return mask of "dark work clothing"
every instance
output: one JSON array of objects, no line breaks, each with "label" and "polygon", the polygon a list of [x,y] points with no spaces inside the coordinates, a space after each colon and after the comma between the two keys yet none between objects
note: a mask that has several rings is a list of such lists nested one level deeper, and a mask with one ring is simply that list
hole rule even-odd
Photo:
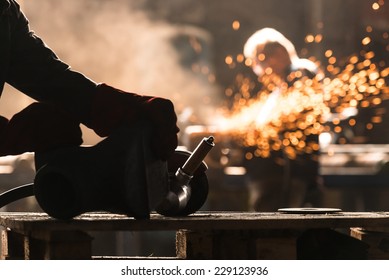
[{"label": "dark work clothing", "polygon": [[29,29],[28,20],[21,11],[19,6],[14,0],[0,0],[0,95],[6,82],[25,94],[38,101],[50,104],[65,110],[82,123],[87,124],[90,117],[89,115],[96,84],[81,74],[71,70],[70,66],[63,62],[46,46],[42,40],[38,37]]},{"label": "dark work clothing", "polygon": [[[9,122],[4,118],[0,118],[0,155],[14,154],[29,151],[43,151],[47,145],[58,147],[64,143],[62,135],[71,133],[65,144],[79,143],[79,128],[80,122],[92,129],[101,137],[109,136],[115,129],[124,124],[131,125],[142,119],[152,122],[155,135],[153,142],[153,148],[160,158],[164,160],[173,153],[177,145],[177,134],[179,130],[176,124],[177,119],[172,102],[167,99],[151,96],[141,96],[137,94],[126,92],[104,84],[97,84],[80,73],[73,71],[70,66],[60,60],[51,49],[46,46],[43,41],[30,30],[28,21],[15,0],[0,0],[0,93],[6,82],[28,96],[36,100],[40,105],[29,106],[13,116]],[[52,129],[58,129],[57,133],[53,133]]]}]

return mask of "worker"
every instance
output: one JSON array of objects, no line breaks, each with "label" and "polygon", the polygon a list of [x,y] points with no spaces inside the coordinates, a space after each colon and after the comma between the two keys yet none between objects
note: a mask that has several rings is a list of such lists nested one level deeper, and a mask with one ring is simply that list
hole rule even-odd
[{"label": "worker", "polygon": [[[283,150],[281,151],[272,151],[271,156],[267,158],[256,158],[252,159],[247,162],[248,169],[249,205],[250,208],[257,211],[277,211],[278,208],[285,207],[295,207],[312,206],[314,203],[310,196],[311,193],[316,193],[318,176],[318,163],[312,154],[303,154],[297,155],[295,159],[289,158]],[[276,77],[273,81],[278,81],[274,90],[269,95],[259,115],[265,112],[271,112],[277,104],[277,99],[281,91],[280,88],[286,85],[290,87],[296,80],[292,74],[299,70],[303,77],[313,78],[316,75],[318,70],[315,63],[307,59],[298,58],[294,45],[282,34],[278,31],[272,28],[264,28],[255,32],[246,42],[244,46],[244,56],[251,61],[251,67],[254,73],[259,77],[266,75]],[[313,141],[318,142],[317,135],[313,135],[306,141]]]}]

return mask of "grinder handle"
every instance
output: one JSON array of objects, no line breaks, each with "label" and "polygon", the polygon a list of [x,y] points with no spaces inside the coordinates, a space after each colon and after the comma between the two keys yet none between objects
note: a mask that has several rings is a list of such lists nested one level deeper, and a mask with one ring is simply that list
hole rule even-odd
[{"label": "grinder handle", "polygon": [[189,176],[192,176],[197,169],[203,161],[206,156],[210,150],[214,147],[214,138],[213,136],[209,136],[208,138],[204,137],[202,141],[201,141],[188,159],[183,165],[181,168],[184,173]]}]

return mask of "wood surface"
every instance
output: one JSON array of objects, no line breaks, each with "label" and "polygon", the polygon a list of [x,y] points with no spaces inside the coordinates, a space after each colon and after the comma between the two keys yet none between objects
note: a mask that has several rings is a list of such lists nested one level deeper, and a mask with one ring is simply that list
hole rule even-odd
[{"label": "wood surface", "polygon": [[183,229],[192,230],[248,230],[271,229],[294,229],[317,228],[341,228],[358,227],[381,228],[389,228],[389,212],[342,212],[327,214],[290,214],[275,212],[198,212],[192,215],[184,217],[166,217],[152,212],[150,220],[137,220],[133,218],[122,215],[106,213],[86,213],[68,221],[56,220],[43,213],[5,212],[0,212],[0,225],[18,232],[45,231],[64,231],[71,230],[94,231],[108,231],[119,230],[124,231],[155,230],[174,231]]}]

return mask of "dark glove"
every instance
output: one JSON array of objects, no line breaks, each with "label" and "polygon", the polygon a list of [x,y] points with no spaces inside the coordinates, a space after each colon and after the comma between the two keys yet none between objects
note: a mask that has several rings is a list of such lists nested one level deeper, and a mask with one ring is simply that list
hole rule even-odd
[{"label": "dark glove", "polygon": [[3,137],[5,129],[8,124],[9,120],[6,118],[2,116],[0,116],[0,136]]},{"label": "dark glove", "polygon": [[159,159],[166,160],[173,154],[178,142],[177,137],[179,130],[177,126],[177,117],[174,111],[174,105],[170,100],[162,98],[149,96],[144,96],[119,90],[105,84],[101,84],[97,86],[96,95],[93,104],[91,114],[91,121],[87,125],[95,131],[100,137],[105,137],[111,134],[114,129],[123,124],[130,125],[135,122],[143,119],[150,120],[154,127],[153,134],[152,148]]},{"label": "dark glove", "polygon": [[65,113],[49,105],[41,103],[33,103],[18,113],[14,115],[8,123],[2,120],[0,126],[4,127],[0,131],[1,136],[0,145],[0,155],[15,155],[27,152],[44,152],[54,149],[72,146],[77,146],[82,144],[82,133],[78,122]]}]

